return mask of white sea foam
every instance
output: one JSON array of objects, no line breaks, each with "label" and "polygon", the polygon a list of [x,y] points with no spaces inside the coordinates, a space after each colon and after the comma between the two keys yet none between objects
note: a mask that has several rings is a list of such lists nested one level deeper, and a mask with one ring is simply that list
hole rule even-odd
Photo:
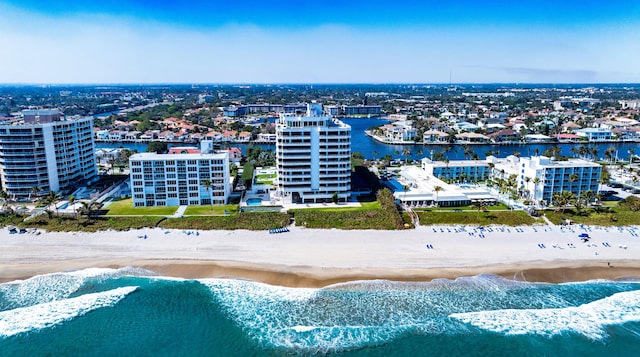
[{"label": "white sea foam", "polygon": [[134,286],[128,286],[119,288],[104,292],[83,295],[78,297],[64,300],[45,303],[27,307],[0,312],[0,336],[7,337],[34,330],[48,328],[82,315],[94,310],[101,308],[115,305],[129,294],[138,288]]},{"label": "white sea foam", "polygon": [[[443,319],[462,304],[454,298],[442,300],[442,288],[436,288],[436,297],[431,283],[409,283],[380,280],[374,281],[361,281],[334,285],[321,289],[279,287],[250,281],[207,279],[200,282],[209,287],[215,299],[228,316],[256,340],[266,345],[310,352],[322,352],[339,351],[387,343],[410,331],[433,334],[447,332]],[[468,284],[468,282],[449,282],[455,286]],[[478,303],[474,300],[468,304]]]},{"label": "white sea foam", "polygon": [[523,334],[533,334],[551,336],[569,332],[579,333],[591,339],[597,340],[606,337],[605,328],[607,326],[640,321],[640,291],[632,291],[618,293],[606,298],[576,307],[545,309],[501,310],[451,314],[450,317],[483,329],[501,333],[516,335]]},{"label": "white sea foam", "polygon": [[[449,334],[468,330],[469,326],[448,318],[451,316],[463,321],[485,321],[488,327],[496,316],[502,325],[523,323],[525,317],[538,311],[548,311],[545,316],[549,322],[559,310],[563,312],[568,320],[572,318],[571,300],[580,298],[573,293],[565,293],[549,284],[518,282],[491,275],[482,275],[454,280],[441,279],[430,282],[359,281],[337,284],[321,289],[305,289],[281,287],[248,281],[230,280],[200,280],[211,290],[213,298],[226,315],[258,342],[266,346],[292,349],[305,352],[320,353],[340,351],[384,344],[409,333],[424,334]],[[467,311],[489,310],[498,308],[517,308],[521,310],[506,310],[495,312],[467,314]],[[633,312],[638,298],[632,294],[634,300],[626,302],[628,309],[621,313]],[[615,295],[617,299],[609,304],[618,305],[629,297]],[[598,306],[603,313],[612,310],[602,302]],[[575,309],[588,311],[589,305]],[[513,316],[523,310],[522,317]],[[540,318],[534,315],[531,320]],[[567,322],[557,323],[564,326]]]},{"label": "white sea foam", "polygon": [[77,291],[88,279],[103,278],[104,279],[127,275],[149,275],[153,273],[143,269],[128,267],[118,269],[102,268],[89,268],[80,270],[57,273],[39,275],[25,280],[21,280],[0,284],[0,297],[2,297],[2,301],[0,301],[0,310],[4,310],[18,308],[54,301],[67,298]]}]

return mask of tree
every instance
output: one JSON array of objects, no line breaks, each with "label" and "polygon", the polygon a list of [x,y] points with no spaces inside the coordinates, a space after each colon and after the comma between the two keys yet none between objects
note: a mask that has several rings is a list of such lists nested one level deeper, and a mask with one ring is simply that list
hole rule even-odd
[{"label": "tree", "polygon": [[339,199],[338,192],[334,192],[332,196],[332,202],[335,204],[337,204]]},{"label": "tree", "polygon": [[613,160],[613,154],[614,154],[616,150],[614,147],[610,147],[605,150],[604,155],[605,159],[610,162]]},{"label": "tree", "polygon": [[[37,186],[35,185],[31,187],[30,193],[29,195],[29,199],[35,201],[38,199],[38,193],[40,192],[40,188]],[[31,195],[35,195],[35,199],[32,199],[33,196]]]},{"label": "tree", "polygon": [[[579,181],[580,178],[579,175],[578,175],[574,173],[569,176],[569,182],[574,183],[578,181]],[[579,198],[581,192],[581,188],[579,185],[578,187],[578,196]]]},{"label": "tree", "polygon": [[205,189],[209,195],[210,199],[210,204],[212,207],[212,195],[210,191],[211,184],[212,184],[210,179],[205,179],[203,180],[202,180],[201,184]]},{"label": "tree", "polygon": [[476,208],[477,210],[477,218],[479,218],[479,215],[482,210],[486,209],[486,204],[484,201],[480,200],[476,200],[472,202],[472,206]]},{"label": "tree", "polygon": [[379,152],[374,150],[372,154],[373,154],[373,160],[376,161],[377,157],[379,154]]},{"label": "tree", "polygon": [[531,181],[532,180],[531,177],[526,176],[524,179],[525,183],[526,183],[525,187],[524,187],[527,192],[529,197],[531,196],[529,189],[529,184]]},{"label": "tree", "polygon": [[250,189],[252,185],[253,174],[255,169],[253,162],[249,161],[248,161],[243,165],[242,182],[246,189]]},{"label": "tree", "polygon": [[444,190],[443,187],[439,186],[435,186],[433,189],[435,193],[435,204],[437,205],[439,193],[440,192]]},{"label": "tree", "polygon": [[6,191],[2,190],[0,190],[0,199],[3,211],[6,211],[8,206],[8,194]]},{"label": "tree", "polygon": [[411,150],[407,148],[405,149],[403,149],[402,153],[405,157],[405,163],[409,164],[409,157],[411,154]]},{"label": "tree", "polygon": [[566,207],[574,202],[575,198],[575,196],[572,192],[568,191],[561,191],[563,192],[558,192],[554,193],[552,197],[553,199],[553,204],[558,207],[561,208],[563,213],[566,211]]},{"label": "tree", "polygon": [[590,203],[596,196],[595,192],[591,190],[586,190],[581,193],[580,198],[581,199],[583,200],[587,208],[589,207]]},{"label": "tree", "polygon": [[82,218],[82,216],[86,216],[87,218],[87,222],[90,218],[91,214],[90,206],[89,208],[89,203],[82,201],[80,203],[81,206],[78,208],[77,212]]},{"label": "tree", "polygon": [[154,152],[160,154],[166,153],[168,150],[168,145],[166,142],[152,141],[148,146],[146,152]]},{"label": "tree", "polygon": [[74,196],[72,195],[70,196],[69,196],[68,200],[69,206],[70,204],[73,208],[73,212],[75,216],[76,213],[76,211],[75,204],[76,200]]}]

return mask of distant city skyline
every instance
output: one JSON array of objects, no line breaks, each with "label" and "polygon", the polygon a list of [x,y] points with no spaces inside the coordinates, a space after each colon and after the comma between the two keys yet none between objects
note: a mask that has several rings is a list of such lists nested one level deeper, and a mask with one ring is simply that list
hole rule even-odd
[{"label": "distant city skyline", "polygon": [[91,0],[81,1],[0,0],[0,83],[366,83],[558,83],[640,83],[640,41],[640,2],[632,0],[532,1],[456,1],[455,5],[438,1],[328,1],[307,3],[286,1],[250,1],[234,2],[212,1]]}]

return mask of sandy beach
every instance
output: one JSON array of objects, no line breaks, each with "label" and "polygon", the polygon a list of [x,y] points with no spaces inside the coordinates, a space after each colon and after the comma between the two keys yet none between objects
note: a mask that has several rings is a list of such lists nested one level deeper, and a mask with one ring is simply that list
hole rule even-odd
[{"label": "sandy beach", "polygon": [[[12,234],[5,228],[0,230],[0,282],[29,278],[34,275],[93,267],[139,267],[151,270],[162,276],[189,278],[239,278],[292,287],[320,287],[339,282],[368,279],[383,279],[407,281],[428,281],[438,278],[452,278],[490,273],[518,280],[546,282],[562,282],[598,279],[640,278],[640,227],[584,227],[534,226],[512,227],[427,226],[405,231],[352,231],[309,229],[294,227],[287,233],[270,234],[266,231],[192,231],[149,229],[91,233],[69,232],[51,232]],[[584,232],[590,236],[589,242],[583,242],[578,236]]]}]

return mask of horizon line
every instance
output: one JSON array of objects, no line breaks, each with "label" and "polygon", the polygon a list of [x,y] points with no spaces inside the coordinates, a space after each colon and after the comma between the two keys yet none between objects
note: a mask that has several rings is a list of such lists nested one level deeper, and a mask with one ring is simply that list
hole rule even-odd
[{"label": "horizon line", "polygon": [[266,86],[273,85],[434,85],[451,87],[461,85],[512,85],[516,86],[523,85],[620,85],[636,85],[640,86],[640,82],[456,82],[452,83],[446,82],[70,82],[66,83],[60,82],[39,82],[6,82],[0,84],[0,86],[95,86],[99,85],[120,86],[166,85],[174,86],[185,85],[223,85],[227,86],[240,85],[262,85]]}]

